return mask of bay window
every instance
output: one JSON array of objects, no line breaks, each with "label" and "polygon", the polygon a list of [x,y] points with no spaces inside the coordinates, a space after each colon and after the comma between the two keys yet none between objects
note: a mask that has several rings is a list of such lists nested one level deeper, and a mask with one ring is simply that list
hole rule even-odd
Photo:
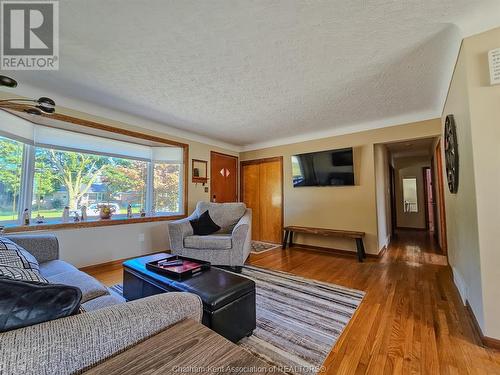
[{"label": "bay window", "polygon": [[114,208],[114,217],[125,217],[129,204],[136,218],[143,209],[147,216],[156,215],[166,216],[183,214],[184,201],[183,184],[183,151],[181,147],[167,146],[153,142],[134,143],[120,139],[113,139],[34,124],[24,121],[21,127],[4,127],[3,124],[10,120],[11,115],[0,112],[0,224],[21,223],[23,210],[28,207],[32,219],[44,217],[44,222],[53,223],[60,221],[65,207],[69,208],[71,215],[80,214],[81,207],[86,206],[89,218],[98,217],[100,205],[105,204]]},{"label": "bay window", "polygon": [[23,143],[7,138],[0,136],[0,221],[5,222],[10,222],[17,221],[19,217],[19,201],[21,188],[22,170],[24,147]]}]

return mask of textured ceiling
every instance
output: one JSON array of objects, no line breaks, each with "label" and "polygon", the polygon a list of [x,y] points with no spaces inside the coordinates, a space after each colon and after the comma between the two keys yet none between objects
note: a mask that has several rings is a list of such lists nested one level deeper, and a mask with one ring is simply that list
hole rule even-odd
[{"label": "textured ceiling", "polygon": [[412,140],[385,144],[392,157],[395,159],[411,157],[427,157],[431,158],[433,155],[433,151],[436,140],[435,138],[426,138],[422,139]]},{"label": "textured ceiling", "polygon": [[500,25],[500,0],[380,0],[348,1],[248,0],[244,1],[136,0],[60,1],[60,70],[56,72],[15,72],[14,76],[21,82],[55,93],[55,99],[63,105],[66,97],[125,112],[202,136],[240,146],[271,144],[290,137],[300,138],[348,129],[352,131],[439,116],[441,111],[462,37]]}]

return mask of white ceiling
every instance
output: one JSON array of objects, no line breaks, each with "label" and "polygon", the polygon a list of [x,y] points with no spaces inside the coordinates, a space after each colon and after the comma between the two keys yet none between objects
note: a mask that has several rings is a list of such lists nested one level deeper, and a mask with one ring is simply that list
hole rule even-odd
[{"label": "white ceiling", "polygon": [[430,158],[433,156],[436,143],[436,138],[425,138],[421,139],[414,139],[406,141],[401,142],[397,142],[385,144],[393,159],[407,158],[412,157],[426,157]]},{"label": "white ceiling", "polygon": [[248,149],[349,131],[361,130],[440,116],[461,38],[500,25],[500,0],[342,0],[320,1],[276,0],[214,0],[210,1],[166,0],[69,0],[60,2],[60,70],[55,72],[16,72],[9,74],[23,83],[54,93],[57,103],[64,105],[67,97],[134,115],[194,134]]}]

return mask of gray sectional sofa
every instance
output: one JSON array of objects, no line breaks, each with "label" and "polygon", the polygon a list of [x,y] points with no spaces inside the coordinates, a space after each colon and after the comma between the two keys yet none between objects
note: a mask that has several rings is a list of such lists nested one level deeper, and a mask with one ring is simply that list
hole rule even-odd
[{"label": "gray sectional sofa", "polygon": [[59,259],[59,244],[56,236],[52,235],[15,235],[6,237],[21,246],[35,256],[40,266],[40,274],[47,279],[50,283],[70,285],[77,287],[82,291],[82,303],[81,307],[86,311],[91,311],[100,308],[124,303],[125,299],[111,290],[107,288],[94,278],[85,273],[68,263]]},{"label": "gray sectional sofa", "polygon": [[0,374],[67,374],[80,373],[89,368],[186,318],[202,321],[202,303],[197,295],[186,293],[166,293],[126,303],[124,299],[104,286],[92,277],[78,270],[73,266],[59,259],[59,245],[56,237],[52,235],[17,235],[7,237],[35,256],[40,266],[40,272],[49,282],[72,285],[82,289],[82,306],[85,312],[76,315],[2,333],[0,333]]}]

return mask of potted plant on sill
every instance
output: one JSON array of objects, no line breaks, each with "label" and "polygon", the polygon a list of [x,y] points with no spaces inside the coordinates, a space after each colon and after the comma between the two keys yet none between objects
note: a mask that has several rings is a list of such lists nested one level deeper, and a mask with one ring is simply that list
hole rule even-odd
[{"label": "potted plant on sill", "polygon": [[116,212],[116,208],[112,205],[106,204],[98,204],[100,220],[101,219],[106,220],[111,219],[112,215]]}]

